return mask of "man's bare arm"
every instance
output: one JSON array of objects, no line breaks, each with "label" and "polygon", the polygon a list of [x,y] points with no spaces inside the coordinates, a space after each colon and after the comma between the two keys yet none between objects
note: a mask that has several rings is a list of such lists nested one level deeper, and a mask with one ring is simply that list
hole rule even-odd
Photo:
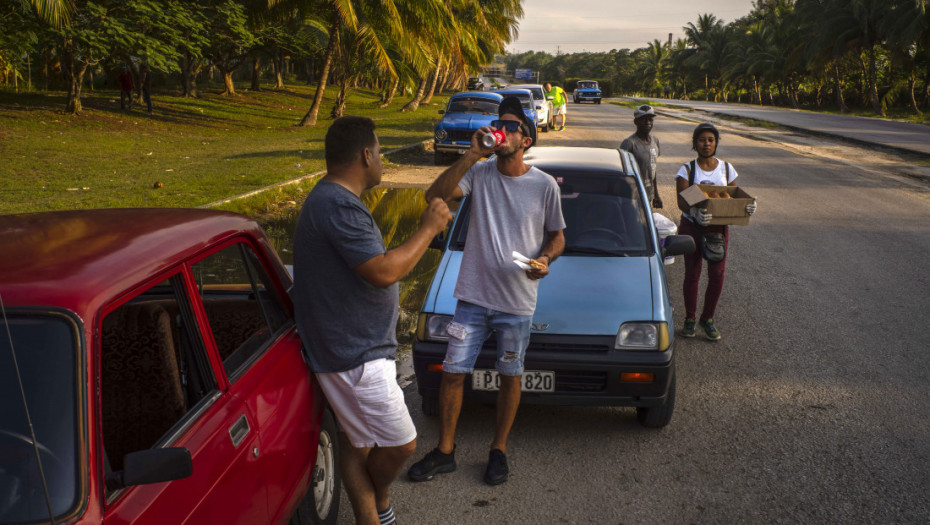
[{"label": "man's bare arm", "polygon": [[462,197],[463,193],[458,185],[465,173],[477,162],[482,158],[488,156],[494,152],[494,148],[485,148],[480,145],[480,139],[483,135],[492,131],[492,127],[486,126],[476,130],[471,139],[471,145],[468,151],[459,159],[442,173],[427,190],[425,195],[427,202],[431,202],[433,198],[439,198],[446,202]]},{"label": "man's bare arm", "polygon": [[549,264],[557,258],[563,253],[565,246],[564,230],[553,231],[547,232],[547,241],[538,255],[535,260],[545,264],[545,268],[535,268],[526,271],[527,277],[534,280],[542,278],[549,274]]},{"label": "man's bare arm", "polygon": [[433,199],[421,217],[420,228],[406,241],[401,245],[383,254],[374,257],[354,268],[365,280],[374,286],[381,288],[385,288],[399,281],[413,269],[427,249],[433,237],[444,229],[446,225],[452,217],[451,213],[446,203],[439,199]]}]

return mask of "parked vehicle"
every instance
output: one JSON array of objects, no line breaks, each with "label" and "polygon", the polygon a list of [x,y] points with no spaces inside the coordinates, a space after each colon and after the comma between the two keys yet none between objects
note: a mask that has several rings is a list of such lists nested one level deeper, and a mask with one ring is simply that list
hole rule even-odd
[{"label": "parked vehicle", "polygon": [[434,152],[436,165],[447,162],[450,156],[457,156],[463,154],[469,149],[472,137],[478,128],[490,125],[490,122],[498,118],[498,108],[503,97],[496,93],[471,91],[454,94],[449,100],[444,110],[438,110],[442,117],[435,127],[434,136]]},{"label": "parked vehicle", "polygon": [[[691,237],[670,235],[661,243],[634,159],[628,152],[611,149],[535,147],[525,155],[526,162],[553,176],[561,188],[566,244],[564,254],[553,263],[551,273],[540,282],[529,347],[526,352],[522,402],[538,404],[617,406],[636,407],[639,422],[648,427],[661,427],[671,422],[676,394],[674,320],[662,257],[693,252],[695,247]],[[440,245],[445,250],[419,316],[412,357],[424,413],[436,415],[442,366],[448,339],[446,328],[455,312],[456,300],[453,296],[468,231],[470,204],[466,197],[461,204],[447,239]],[[495,402],[499,378],[494,368],[497,341],[493,335],[484,344],[471,377],[465,380],[465,400]]]},{"label": "parked vehicle", "polygon": [[601,104],[601,90],[599,89],[597,81],[588,80],[577,81],[576,87],[573,93],[573,99],[574,103],[588,102],[592,102],[597,104]]},{"label": "parked vehicle", "polygon": [[489,83],[480,77],[469,77],[467,84],[467,90],[472,91],[486,91],[489,87]]},{"label": "parked vehicle", "polygon": [[542,131],[547,133],[554,124],[553,106],[550,98],[545,95],[545,91],[542,85],[538,84],[516,84],[508,87],[512,89],[528,89],[533,95],[537,113],[537,126]]},{"label": "parked vehicle", "polygon": [[[526,117],[531,122],[537,122],[538,120],[533,97],[532,92],[526,89],[505,88],[492,91],[504,97],[514,96],[520,99],[523,110]],[[536,130],[534,126],[529,132],[533,133],[534,143],[536,139]]]},{"label": "parked vehicle", "polygon": [[192,209],[105,209],[0,216],[0,300],[2,304],[0,347],[0,522],[11,523],[179,524],[336,523],[341,481],[336,468],[338,452],[335,422],[305,363],[288,293],[292,280],[257,223],[238,214]]}]

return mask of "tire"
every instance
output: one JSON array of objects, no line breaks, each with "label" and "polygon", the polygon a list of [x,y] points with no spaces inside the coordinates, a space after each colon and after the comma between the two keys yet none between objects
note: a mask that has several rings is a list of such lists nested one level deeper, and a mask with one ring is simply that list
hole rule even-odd
[{"label": "tire", "polygon": [[338,522],[341,493],[342,488],[338,465],[339,445],[335,420],[330,410],[326,409],[323,414],[317,452],[317,457],[311,477],[311,484],[295,514],[290,521],[290,525],[334,525]]},{"label": "tire", "polygon": [[637,418],[639,423],[646,428],[661,428],[667,426],[671,420],[674,409],[676,390],[677,375],[673,371],[672,379],[669,387],[668,394],[663,404],[651,407],[637,407]]},{"label": "tire", "polygon": [[601,100],[599,98],[597,101],[596,99],[596,104],[601,104]]},{"label": "tire", "polygon": [[426,395],[422,398],[421,407],[424,414],[429,417],[435,417],[439,415],[439,401],[438,396],[432,395]]},{"label": "tire", "polygon": [[550,128],[548,118],[544,126],[539,126],[542,132],[548,132]]}]

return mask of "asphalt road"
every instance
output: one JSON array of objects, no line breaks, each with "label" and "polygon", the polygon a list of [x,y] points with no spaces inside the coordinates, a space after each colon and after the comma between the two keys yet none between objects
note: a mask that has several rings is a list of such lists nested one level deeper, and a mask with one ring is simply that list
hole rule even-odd
[{"label": "asphalt road", "polygon": [[924,155],[930,155],[930,126],[913,123],[876,118],[834,114],[826,114],[806,111],[755,105],[682,100],[654,99],[646,99],[676,107],[687,108],[727,115],[755,119],[779,124],[788,127],[812,131],[826,135],[840,137],[866,144],[879,144],[885,147],[908,151]]},{"label": "asphalt road", "polygon": [[[930,305],[930,191],[926,185],[792,147],[783,147],[769,135],[764,142],[724,129],[718,156],[736,166],[740,185],[758,199],[758,210],[748,226],[732,227],[724,293],[715,317],[724,339],[715,343],[700,339],[677,339],[678,393],[672,424],[658,431],[639,427],[633,409],[523,406],[520,410],[509,442],[510,480],[499,487],[487,487],[481,480],[494,425],[494,407],[466,403],[460,419],[457,441],[458,471],[423,484],[400,477],[392,491],[399,524],[684,523],[930,523],[930,339],[927,322]],[[616,147],[633,130],[631,110],[616,105],[570,105],[567,130],[540,134],[540,145]],[[662,143],[658,181],[666,205],[674,204],[673,173],[691,157],[690,138],[694,123],[659,116],[654,131]],[[405,387],[409,406],[420,435],[415,461],[437,444],[439,422],[422,414],[415,383]],[[680,260],[667,268],[679,329],[683,310],[681,292],[683,267]],[[344,496],[339,523],[352,523],[351,511]],[[666,210],[677,223],[679,213]]]}]

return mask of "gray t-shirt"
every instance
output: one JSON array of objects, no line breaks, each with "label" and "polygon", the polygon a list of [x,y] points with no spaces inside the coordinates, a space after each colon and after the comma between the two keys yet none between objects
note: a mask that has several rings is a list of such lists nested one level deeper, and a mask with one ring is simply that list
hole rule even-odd
[{"label": "gray t-shirt", "polygon": [[631,152],[639,165],[641,175],[646,192],[647,198],[651,199],[655,197],[657,159],[660,154],[660,145],[657,137],[650,135],[650,142],[646,143],[634,133],[620,144],[620,149]]},{"label": "gray t-shirt", "polygon": [[356,195],[342,186],[328,181],[320,181],[310,193],[303,206],[297,223],[294,242],[294,299],[297,325],[312,371],[325,373],[346,371],[378,358],[395,358],[397,343],[395,334],[399,299],[397,283],[383,289],[372,285],[352,268],[386,252],[383,238],[370,212]]},{"label": "gray t-shirt", "polygon": [[527,278],[525,272],[513,262],[512,252],[516,251],[531,258],[537,256],[547,240],[547,233],[564,229],[565,223],[562,215],[559,186],[552,177],[535,167],[518,177],[508,177],[498,172],[496,160],[477,162],[461,179],[459,186],[465,195],[470,197],[471,205],[466,244],[454,294],[455,298],[487,308],[516,315],[533,315],[536,305],[538,281]]}]

